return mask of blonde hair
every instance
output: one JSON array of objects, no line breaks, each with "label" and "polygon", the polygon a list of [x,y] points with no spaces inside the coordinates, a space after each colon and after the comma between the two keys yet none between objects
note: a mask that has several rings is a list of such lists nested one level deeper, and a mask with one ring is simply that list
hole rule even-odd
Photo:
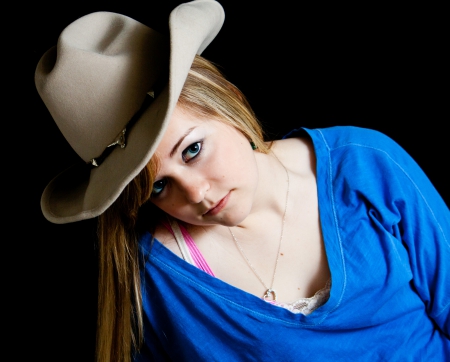
[{"label": "blonde hair", "polygon": [[211,62],[202,57],[197,56],[192,65],[190,71],[180,95],[178,102],[179,106],[191,113],[205,119],[212,118],[219,120],[235,128],[243,133],[247,139],[255,144],[259,152],[268,153],[269,148],[264,141],[264,136],[262,128],[246,98],[239,89],[227,80],[219,69]]},{"label": "blonde hair", "polygon": [[[154,156],[143,170],[129,183],[116,201],[98,219],[99,267],[98,292],[98,307],[96,353],[96,362],[127,362],[131,361],[133,351],[137,351],[143,339],[142,299],[140,285],[138,242],[139,236],[138,222],[142,217],[142,213],[146,213],[145,222],[152,224],[146,226],[149,231],[153,232],[160,215],[158,210],[149,202],[153,185],[158,168],[158,159]],[[256,145],[259,152],[268,153],[270,147],[265,143],[262,129],[249,103],[237,87],[230,83],[213,63],[200,56],[196,56],[188,75],[178,101],[179,106],[202,119],[213,118],[221,121],[241,131],[248,139]]]}]

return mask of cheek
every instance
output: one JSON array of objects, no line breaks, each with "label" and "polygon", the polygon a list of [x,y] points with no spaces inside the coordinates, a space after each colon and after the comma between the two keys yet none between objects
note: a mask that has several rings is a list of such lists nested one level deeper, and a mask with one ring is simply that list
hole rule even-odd
[{"label": "cheek", "polygon": [[163,211],[167,213],[172,215],[175,212],[180,209],[182,205],[180,205],[180,198],[175,197],[171,195],[169,198],[165,198],[161,200],[156,199],[151,201],[154,205]]},{"label": "cheek", "polygon": [[185,195],[183,195],[181,191],[172,189],[164,198],[152,200],[153,204],[164,212],[174,217],[184,221],[189,222],[190,221],[185,219],[187,215],[195,214],[195,209],[193,212],[193,205],[186,201]]},{"label": "cheek", "polygon": [[235,135],[233,137],[226,135],[219,144],[216,144],[216,148],[214,151],[214,155],[209,166],[212,174],[214,172],[222,178],[232,178],[236,177],[240,178],[247,173],[253,173],[255,169],[255,161],[252,149],[248,141],[242,136],[237,139]]}]

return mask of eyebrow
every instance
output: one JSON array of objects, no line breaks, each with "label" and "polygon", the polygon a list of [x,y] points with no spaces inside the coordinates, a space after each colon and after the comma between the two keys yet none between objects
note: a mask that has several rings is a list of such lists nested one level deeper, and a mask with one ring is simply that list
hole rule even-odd
[{"label": "eyebrow", "polygon": [[191,127],[193,128],[189,128],[185,134],[178,140],[172,149],[169,155],[170,157],[174,157],[173,156],[177,150],[180,145],[183,141],[196,127]]}]

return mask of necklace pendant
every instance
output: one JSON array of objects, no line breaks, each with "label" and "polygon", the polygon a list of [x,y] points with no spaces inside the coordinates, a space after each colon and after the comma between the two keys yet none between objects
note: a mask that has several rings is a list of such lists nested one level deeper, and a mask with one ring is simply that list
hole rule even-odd
[{"label": "necklace pendant", "polygon": [[267,289],[263,297],[264,300],[269,301],[271,300],[276,301],[277,299],[276,291],[274,289],[268,288],[270,289]]}]

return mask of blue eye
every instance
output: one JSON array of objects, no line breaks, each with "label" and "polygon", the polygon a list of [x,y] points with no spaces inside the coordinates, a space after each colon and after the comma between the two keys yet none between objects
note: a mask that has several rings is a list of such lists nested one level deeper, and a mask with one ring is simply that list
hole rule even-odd
[{"label": "blue eye", "polygon": [[200,154],[202,147],[202,143],[200,142],[196,142],[187,147],[182,153],[182,157],[184,162],[188,162],[196,157]]},{"label": "blue eye", "polygon": [[163,180],[156,181],[153,185],[152,195],[154,196],[158,196],[164,189],[167,183],[165,179],[161,179]]}]

